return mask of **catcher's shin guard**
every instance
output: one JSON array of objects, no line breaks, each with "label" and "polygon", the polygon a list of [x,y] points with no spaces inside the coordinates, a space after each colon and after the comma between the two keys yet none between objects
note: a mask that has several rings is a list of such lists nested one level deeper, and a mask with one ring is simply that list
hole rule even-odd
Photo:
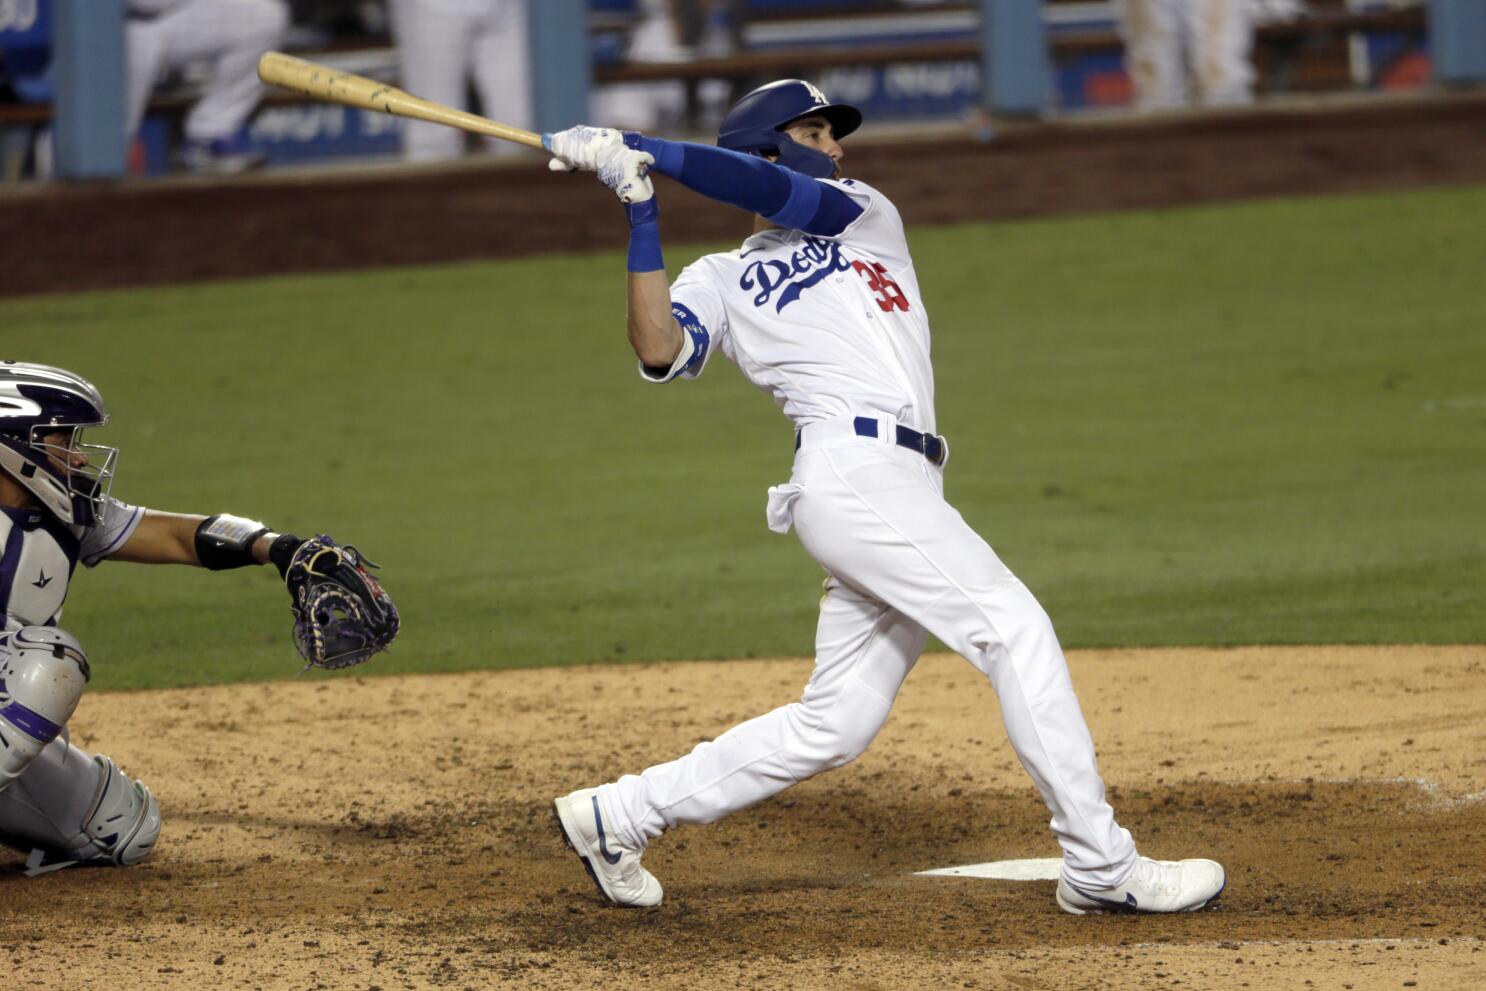
[{"label": "catcher's shin guard", "polygon": [[152,852],[162,826],[159,806],[149,789],[137,780],[131,781],[110,758],[101,755],[92,757],[62,740],[53,740],[10,787],[0,794],[0,842],[30,853],[27,873],[36,874],[82,863],[128,867],[143,860]]},{"label": "catcher's shin guard", "polygon": [[4,791],[61,732],[77,705],[89,676],[87,660],[75,638],[58,628],[31,626],[0,634],[0,792]]}]

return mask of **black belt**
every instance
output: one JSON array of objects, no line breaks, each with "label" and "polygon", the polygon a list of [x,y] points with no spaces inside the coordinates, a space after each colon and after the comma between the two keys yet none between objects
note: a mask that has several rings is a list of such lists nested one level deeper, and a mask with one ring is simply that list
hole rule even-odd
[{"label": "black belt", "polygon": [[[895,443],[899,446],[915,451],[935,465],[943,465],[946,453],[946,445],[942,437],[926,433],[921,433],[900,424],[896,426]],[[871,417],[859,416],[854,418],[853,424],[855,433],[859,436],[875,438],[879,437],[879,421]],[[803,429],[796,433],[795,449],[799,451]]]}]

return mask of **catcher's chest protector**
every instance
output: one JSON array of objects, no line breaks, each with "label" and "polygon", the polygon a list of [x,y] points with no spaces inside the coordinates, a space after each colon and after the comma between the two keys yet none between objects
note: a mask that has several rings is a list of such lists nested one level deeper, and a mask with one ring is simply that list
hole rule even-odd
[{"label": "catcher's chest protector", "polygon": [[5,551],[0,557],[0,592],[7,629],[13,629],[25,625],[44,625],[59,618],[72,570],[78,559],[80,543],[70,530],[41,510],[0,507],[0,545]]}]

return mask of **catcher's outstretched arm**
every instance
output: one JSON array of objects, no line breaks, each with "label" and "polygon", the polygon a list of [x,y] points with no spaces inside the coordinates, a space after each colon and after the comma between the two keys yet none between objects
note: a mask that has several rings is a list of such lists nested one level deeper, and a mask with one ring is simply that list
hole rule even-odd
[{"label": "catcher's outstretched arm", "polygon": [[277,533],[258,521],[221,513],[211,517],[146,511],[125,543],[110,557],[137,563],[177,563],[219,570],[272,563],[287,585],[295,618],[294,643],[310,667],[338,668],[359,664],[387,648],[399,633],[400,619],[395,604],[368,569],[376,567],[354,548],[321,535],[307,541],[289,533]]},{"label": "catcher's outstretched arm", "polygon": [[210,517],[147,510],[125,544],[111,555],[111,559],[135,563],[160,564],[180,564],[206,567],[214,570],[269,563],[271,545],[280,535],[261,523],[225,514]]}]

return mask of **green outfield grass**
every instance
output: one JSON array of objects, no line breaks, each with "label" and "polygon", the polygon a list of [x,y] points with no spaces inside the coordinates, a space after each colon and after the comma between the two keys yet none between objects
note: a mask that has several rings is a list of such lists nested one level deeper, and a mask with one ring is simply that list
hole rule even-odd
[{"label": "green outfield grass", "polygon": [[[1486,296],[1478,286],[1486,255],[1486,188],[1475,188],[918,230],[911,237],[935,331],[940,429],[952,439],[949,497],[1045,602],[1067,646],[1300,642],[1486,642]],[[0,302],[0,340],[7,355],[60,364],[93,377],[110,401],[116,422],[93,437],[123,448],[115,495],[161,509],[256,515],[282,528],[349,538],[380,563],[405,616],[404,638],[367,673],[626,660],[808,654],[821,574],[794,540],[765,530],[765,487],[788,477],[792,431],[777,410],[721,359],[696,383],[651,388],[638,380],[623,332],[624,259],[618,250],[603,254]],[[286,598],[267,568],[221,574],[111,563],[76,577],[64,619],[95,656],[95,688],[268,678],[295,671]],[[669,247],[673,273],[703,249]]]}]

